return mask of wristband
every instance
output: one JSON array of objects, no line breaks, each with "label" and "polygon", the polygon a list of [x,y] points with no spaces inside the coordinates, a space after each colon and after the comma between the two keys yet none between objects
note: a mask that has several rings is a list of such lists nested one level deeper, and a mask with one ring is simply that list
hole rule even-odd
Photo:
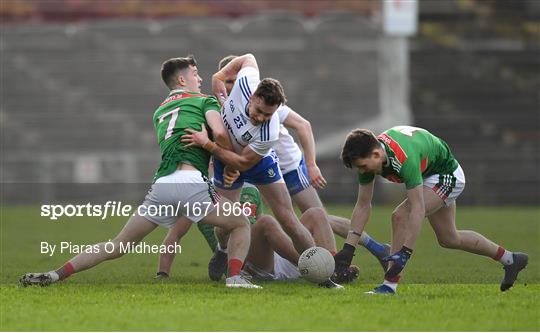
[{"label": "wristband", "polygon": [[212,154],[213,154],[216,149],[217,151],[217,147],[218,148],[216,144],[210,140],[201,147],[206,150]]}]

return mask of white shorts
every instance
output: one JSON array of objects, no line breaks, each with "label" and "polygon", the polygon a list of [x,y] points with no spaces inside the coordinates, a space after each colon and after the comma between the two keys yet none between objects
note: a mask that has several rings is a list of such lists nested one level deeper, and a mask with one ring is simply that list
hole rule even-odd
[{"label": "white shorts", "polygon": [[455,202],[456,198],[461,194],[465,187],[465,176],[461,166],[458,166],[454,172],[450,174],[435,174],[423,180],[423,185],[430,188],[443,200],[445,205],[448,206]]},{"label": "white shorts", "polygon": [[274,270],[273,274],[275,280],[292,280],[300,278],[301,275],[297,267],[289,261],[278,254],[274,251]]},{"label": "white shorts", "polygon": [[269,281],[278,281],[293,280],[298,279],[301,275],[297,267],[287,260],[275,252],[274,253],[274,265],[273,272],[268,272],[261,269],[252,264],[251,262],[247,261],[244,266],[244,270],[248,273],[252,275],[254,279],[258,280]]},{"label": "white shorts", "polygon": [[159,178],[152,186],[138,210],[139,215],[160,226],[168,228],[172,228],[175,224],[179,216],[184,216],[194,223],[198,222],[213,211],[218,200],[213,186],[210,182],[200,171],[190,170],[177,170],[169,175]]}]

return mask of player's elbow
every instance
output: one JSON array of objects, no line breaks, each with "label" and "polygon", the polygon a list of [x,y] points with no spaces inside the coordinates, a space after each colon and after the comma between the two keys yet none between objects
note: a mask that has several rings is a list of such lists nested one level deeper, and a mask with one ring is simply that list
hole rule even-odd
[{"label": "player's elbow", "polygon": [[312,127],[310,121],[306,120],[307,119],[302,118],[301,126],[303,130],[309,133],[313,132],[312,131]]}]

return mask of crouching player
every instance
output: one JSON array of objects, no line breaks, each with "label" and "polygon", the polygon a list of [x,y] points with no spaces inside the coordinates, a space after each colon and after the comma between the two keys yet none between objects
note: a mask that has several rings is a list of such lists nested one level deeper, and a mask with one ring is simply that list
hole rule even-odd
[{"label": "crouching player", "polygon": [[[27,273],[19,281],[24,286],[35,284],[46,285],[64,280],[71,275],[91,268],[106,260],[116,259],[123,256],[122,245],[129,246],[139,242],[158,226],[172,227],[178,219],[175,212],[168,210],[156,216],[150,214],[150,206],[171,205],[175,206],[181,201],[181,210],[177,213],[196,223],[200,221],[223,228],[230,232],[229,276],[226,280],[226,287],[260,288],[239,275],[249,248],[250,236],[249,221],[243,216],[218,216],[214,203],[217,204],[213,185],[207,180],[210,154],[199,148],[186,149],[185,144],[180,141],[180,137],[186,133],[184,128],[198,128],[209,126],[217,142],[230,148],[230,142],[220,117],[218,101],[199,92],[202,80],[198,74],[197,66],[194,57],[170,59],[163,63],[161,71],[162,79],[170,90],[168,97],[161,104],[155,112],[153,119],[161,152],[162,160],[155,177],[155,181],[142,204],[120,232],[111,242],[95,244],[91,253],[81,253],[56,270],[44,273]],[[197,204],[204,208],[198,214],[188,208]],[[106,249],[107,243],[112,243],[113,249]],[[220,203],[228,201],[224,197]]]},{"label": "crouching player", "polygon": [[357,202],[351,220],[351,229],[342,250],[336,256],[336,271],[345,270],[350,264],[360,236],[370,216],[375,174],[379,175],[393,182],[404,183],[407,189],[407,198],[392,213],[392,254],[386,258],[391,264],[384,277],[384,282],[370,293],[394,294],[402,271],[413,252],[416,240],[421,228],[422,220],[427,217],[441,246],[447,248],[457,249],[489,257],[502,263],[505,273],[500,288],[503,292],[512,287],[520,271],[525,268],[528,262],[527,254],[518,252],[512,253],[476,232],[468,230],[458,230],[455,223],[456,209],[455,201],[465,187],[465,177],[463,171],[445,142],[424,129],[408,126],[396,126],[376,137],[370,130],[358,129],[351,132],[347,137],[340,156],[346,168],[356,168],[358,172],[359,189]]}]

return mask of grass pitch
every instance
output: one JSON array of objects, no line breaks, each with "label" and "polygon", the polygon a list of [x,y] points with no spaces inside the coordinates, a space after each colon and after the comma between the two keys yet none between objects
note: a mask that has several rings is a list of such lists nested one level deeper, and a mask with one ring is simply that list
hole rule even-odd
[{"label": "grass pitch", "polygon": [[[342,291],[324,290],[302,281],[294,283],[264,283],[264,290],[227,290],[222,283],[213,283],[206,278],[206,266],[212,252],[194,227],[183,242],[183,252],[178,255],[173,268],[173,277],[166,282],[154,281],[158,255],[146,254],[132,254],[74,276],[63,283],[45,288],[36,287],[20,288],[15,282],[25,272],[50,270],[59,266],[72,256],[66,253],[49,256],[40,254],[40,242],[70,241],[75,244],[90,244],[112,238],[122,227],[125,221],[121,217],[99,222],[96,218],[63,218],[53,222],[40,217],[38,208],[30,207],[2,207],[1,216],[0,329],[5,330],[132,330],[181,330],[200,331],[209,330],[294,331],[423,330],[505,330],[540,331],[540,272],[538,263],[540,231],[540,208],[458,208],[458,228],[475,230],[510,249],[527,252],[530,258],[529,265],[511,291],[501,294],[498,286],[503,273],[501,266],[489,259],[461,252],[439,248],[427,221],[396,296],[370,296],[363,293],[382,281],[382,271],[376,260],[360,248],[354,261],[362,270],[359,280]],[[387,241],[390,237],[390,207],[375,207],[367,231],[380,241]],[[147,243],[159,244],[166,231],[158,229],[146,239]],[[353,207],[330,207],[329,212],[349,217]]]}]

